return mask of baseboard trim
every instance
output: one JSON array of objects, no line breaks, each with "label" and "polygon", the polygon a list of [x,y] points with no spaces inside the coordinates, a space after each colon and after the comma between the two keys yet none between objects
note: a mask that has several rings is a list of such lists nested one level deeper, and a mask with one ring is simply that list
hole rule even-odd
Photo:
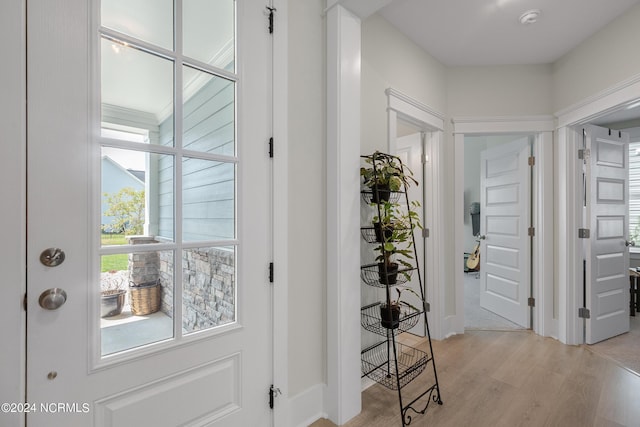
[{"label": "baseboard trim", "polygon": [[445,339],[457,334],[464,333],[464,328],[462,331],[458,330],[457,325],[459,322],[457,316],[453,315],[449,315],[444,318],[442,324],[443,328],[442,329],[442,335]]},{"label": "baseboard trim", "polygon": [[324,408],[324,397],[326,386],[325,384],[317,384],[290,398],[288,403],[289,415],[289,426],[298,427],[307,427],[314,422],[322,418],[328,418]]}]

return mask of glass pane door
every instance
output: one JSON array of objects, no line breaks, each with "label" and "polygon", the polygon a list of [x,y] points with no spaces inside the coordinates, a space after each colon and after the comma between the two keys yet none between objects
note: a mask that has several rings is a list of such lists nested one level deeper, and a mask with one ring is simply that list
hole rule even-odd
[{"label": "glass pane door", "polygon": [[103,0],[101,5],[100,48],[100,148],[101,152],[100,235],[101,355],[106,356],[160,342],[177,342],[187,335],[235,322],[237,318],[236,267],[237,263],[236,178],[238,163],[236,141],[235,4],[233,0],[211,1]]}]

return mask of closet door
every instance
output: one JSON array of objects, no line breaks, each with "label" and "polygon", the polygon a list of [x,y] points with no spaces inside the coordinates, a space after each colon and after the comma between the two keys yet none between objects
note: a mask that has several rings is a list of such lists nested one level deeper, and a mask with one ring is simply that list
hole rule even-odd
[{"label": "closet door", "polygon": [[589,316],[586,320],[586,343],[592,344],[629,331],[629,279],[628,274],[629,262],[628,237],[629,210],[628,191],[628,134],[588,125],[584,130],[585,144],[589,154],[585,160],[586,170],[586,198],[587,220],[590,225],[590,236],[586,243],[586,269],[585,292],[586,306],[589,310]]}]

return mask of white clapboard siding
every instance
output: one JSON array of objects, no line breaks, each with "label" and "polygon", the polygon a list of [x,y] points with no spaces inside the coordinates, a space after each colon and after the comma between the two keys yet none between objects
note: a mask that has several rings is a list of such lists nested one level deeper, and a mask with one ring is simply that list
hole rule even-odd
[{"label": "white clapboard siding", "polygon": [[[235,164],[188,158],[184,158],[182,165],[183,186],[182,191],[183,241],[235,239]],[[227,155],[235,155],[235,107],[234,102],[235,92],[234,83],[221,78],[213,77],[184,104],[183,147],[190,150]],[[159,186],[159,236],[173,239],[174,219],[173,175],[174,171],[172,158],[162,158],[158,170]],[[172,118],[170,117],[160,125],[160,140],[162,144],[173,145],[173,129]]]},{"label": "white clapboard siding", "polygon": [[186,149],[219,154],[234,155],[234,122],[235,108],[234,104],[235,94],[234,83],[221,78],[214,78],[184,104],[184,126],[183,144]]}]

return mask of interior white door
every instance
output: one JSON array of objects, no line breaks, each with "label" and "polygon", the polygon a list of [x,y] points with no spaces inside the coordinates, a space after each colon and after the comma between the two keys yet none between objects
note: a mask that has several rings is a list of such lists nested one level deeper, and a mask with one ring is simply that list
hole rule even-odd
[{"label": "interior white door", "polygon": [[480,228],[481,239],[480,254],[480,303],[482,307],[526,328],[530,327],[530,309],[527,301],[531,291],[530,282],[530,239],[527,234],[530,225],[531,173],[528,164],[531,148],[527,136],[510,143],[487,149],[481,153],[481,187]]},{"label": "interior white door", "polygon": [[[268,392],[272,379],[272,335],[271,292],[267,274],[270,257],[270,161],[266,152],[253,144],[269,140],[271,47],[264,2],[253,0],[190,2],[177,0],[119,1],[53,0],[28,2],[28,216],[27,267],[28,287],[27,376],[28,426],[271,426]],[[138,202],[145,208],[116,227],[117,210],[105,209],[107,186],[120,181],[140,185]],[[126,286],[128,281],[153,286],[128,290],[122,314],[104,313],[101,307],[101,285]],[[143,236],[112,243],[123,229]],[[161,294],[161,308],[154,312],[151,308]],[[124,164],[139,159],[139,167]]]},{"label": "interior white door", "polygon": [[590,238],[586,245],[586,258],[587,262],[585,286],[585,303],[591,314],[586,320],[586,343],[592,344],[629,331],[629,280],[628,276],[629,252],[627,247],[629,215],[628,184],[628,134],[595,126],[586,126],[584,130],[585,144],[589,154],[586,160],[587,185],[586,194],[587,217],[590,224]]},{"label": "interior white door", "polygon": [[[409,187],[408,196],[409,201],[418,201],[422,206],[417,209],[421,224],[425,226],[423,211],[425,185],[424,187],[422,156],[423,152],[421,133],[420,132],[397,138],[396,141],[396,154],[407,167],[412,171],[414,179],[418,182],[418,185]],[[426,299],[425,243],[420,228],[414,231],[414,237],[416,246],[417,262],[419,269],[419,275],[414,273],[405,285],[416,291],[416,295],[424,295]],[[424,320],[424,316],[419,316],[416,324],[409,332],[419,336],[426,336],[426,326]],[[402,298],[411,304],[415,307],[421,307],[421,303],[418,297],[409,293],[405,293]],[[399,203],[406,208],[406,199],[400,196]],[[422,294],[420,290],[420,282],[422,282]]]}]

